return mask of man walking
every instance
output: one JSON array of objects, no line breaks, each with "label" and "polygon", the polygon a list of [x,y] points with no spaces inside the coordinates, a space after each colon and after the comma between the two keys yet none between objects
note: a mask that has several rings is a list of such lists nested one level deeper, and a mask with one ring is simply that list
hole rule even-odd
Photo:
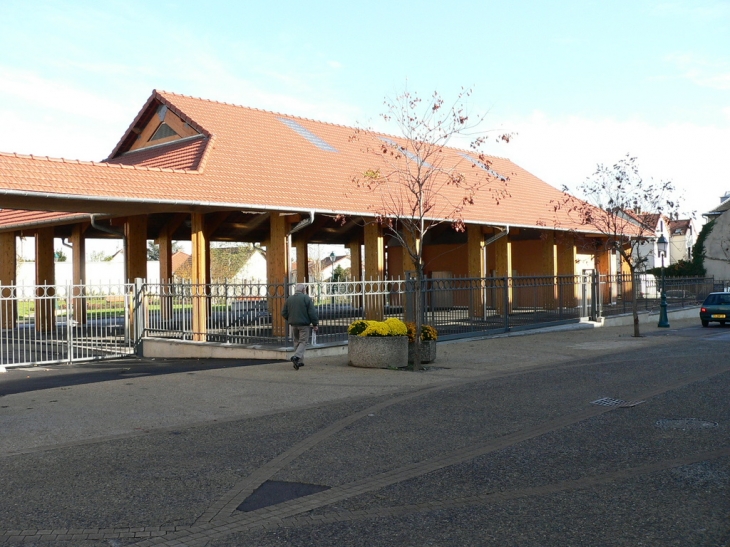
[{"label": "man walking", "polygon": [[312,330],[318,331],[318,316],[312,300],[306,293],[306,286],[300,283],[296,285],[295,293],[288,298],[282,310],[281,314],[287,321],[290,326],[295,349],[295,354],[291,358],[294,369],[297,370],[304,365],[304,356],[307,342]]}]

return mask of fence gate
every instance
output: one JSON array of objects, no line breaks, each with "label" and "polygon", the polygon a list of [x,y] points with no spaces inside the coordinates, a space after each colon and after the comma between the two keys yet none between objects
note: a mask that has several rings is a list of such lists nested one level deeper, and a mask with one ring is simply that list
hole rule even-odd
[{"label": "fence gate", "polygon": [[116,284],[112,285],[0,285],[0,366],[13,366],[76,362],[120,357],[132,354],[135,348],[131,327],[133,296],[131,285]]}]

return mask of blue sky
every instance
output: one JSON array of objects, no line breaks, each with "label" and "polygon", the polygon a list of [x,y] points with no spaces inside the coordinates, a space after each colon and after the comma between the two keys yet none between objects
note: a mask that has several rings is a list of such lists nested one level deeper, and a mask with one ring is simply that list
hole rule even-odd
[{"label": "blue sky", "polygon": [[491,145],[488,152],[509,158],[554,186],[577,186],[601,163],[614,163],[627,153],[638,156],[644,175],[673,180],[685,193],[684,211],[707,212],[730,186],[723,159],[730,148],[730,0],[660,1],[440,1],[359,2],[291,1],[86,1],[0,0],[0,151],[90,160],[105,159],[154,88],[348,125],[377,124],[385,96],[393,96],[406,86],[428,96],[434,89],[453,97],[461,86],[473,87],[472,110],[488,113],[483,129],[518,132],[511,144]]}]

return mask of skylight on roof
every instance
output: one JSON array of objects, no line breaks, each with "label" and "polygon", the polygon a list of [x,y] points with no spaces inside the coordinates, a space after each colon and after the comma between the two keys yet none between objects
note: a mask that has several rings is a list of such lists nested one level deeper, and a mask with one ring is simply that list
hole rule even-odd
[{"label": "skylight on roof", "polygon": [[419,157],[389,138],[384,137],[380,137],[381,140],[391,146],[396,147],[405,155],[412,161],[425,166],[429,168],[433,168],[435,167],[426,161],[422,161]]},{"label": "skylight on roof", "polygon": [[305,128],[295,121],[287,118],[278,117],[277,119],[319,148],[328,152],[337,152],[339,151],[325,141]]},{"label": "skylight on roof", "polygon": [[505,182],[506,178],[490,168],[482,161],[478,160],[474,158],[470,155],[466,153],[460,153],[461,156],[466,159],[472,163],[476,166],[486,171],[491,175]]}]

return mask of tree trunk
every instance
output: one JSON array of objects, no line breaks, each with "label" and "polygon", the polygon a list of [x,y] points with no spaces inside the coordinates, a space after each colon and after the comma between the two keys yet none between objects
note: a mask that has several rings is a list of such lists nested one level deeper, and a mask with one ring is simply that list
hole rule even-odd
[{"label": "tree trunk", "polygon": [[631,268],[632,284],[632,296],[633,300],[632,304],[633,322],[633,337],[640,337],[639,317],[638,312],[638,298],[637,277],[635,271]]},{"label": "tree trunk", "polygon": [[422,303],[423,281],[423,269],[418,264],[416,267],[416,276],[414,290],[414,302],[415,324],[414,354],[413,363],[413,370],[416,371],[421,370],[421,350],[422,342],[421,338],[422,322]]}]

